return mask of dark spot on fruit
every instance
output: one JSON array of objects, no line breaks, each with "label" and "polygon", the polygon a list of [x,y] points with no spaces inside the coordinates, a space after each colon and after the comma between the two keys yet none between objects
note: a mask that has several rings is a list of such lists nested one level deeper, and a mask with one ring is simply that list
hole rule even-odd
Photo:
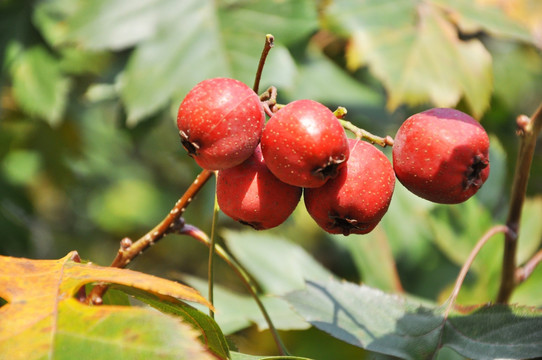
[{"label": "dark spot on fruit", "polygon": [[343,217],[336,215],[329,214],[328,216],[332,221],[332,228],[337,228],[341,229],[343,235],[346,236],[350,234],[355,230],[363,231],[367,226],[367,224],[358,221],[347,216]]},{"label": "dark spot on fruit", "polygon": [[187,151],[189,156],[193,157],[197,155],[198,155],[198,151],[200,147],[198,143],[189,140],[189,136],[183,131],[182,130],[179,132],[180,136],[182,145]]},{"label": "dark spot on fruit", "polygon": [[311,174],[318,179],[325,180],[329,178],[335,178],[338,173],[339,167],[342,163],[346,161],[346,156],[342,153],[339,158],[334,158],[330,156],[328,161],[324,165],[313,170]]},{"label": "dark spot on fruit", "polygon": [[464,191],[472,187],[480,188],[482,186],[483,182],[481,175],[482,170],[486,168],[489,164],[488,160],[484,160],[481,156],[475,155],[472,163],[465,173],[465,178],[463,184]]}]

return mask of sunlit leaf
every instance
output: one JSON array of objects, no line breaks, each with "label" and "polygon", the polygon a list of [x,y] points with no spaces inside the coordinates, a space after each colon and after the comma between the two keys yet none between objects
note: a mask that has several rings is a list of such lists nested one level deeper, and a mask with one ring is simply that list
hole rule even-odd
[{"label": "sunlit leaf", "polygon": [[250,231],[237,232],[229,230],[222,232],[227,245],[233,254],[258,282],[265,291],[274,294],[281,294],[304,287],[305,280],[326,280],[334,276],[309,255],[302,247],[287,240],[276,236]]},{"label": "sunlit leaf", "polygon": [[453,20],[458,23],[462,30],[467,33],[475,33],[479,31],[484,31],[496,36],[528,42],[533,42],[533,38],[529,31],[528,27],[522,22],[512,17],[501,8],[497,6],[490,6],[487,0],[432,0],[430,1],[441,6],[445,9]]},{"label": "sunlit leaf", "polygon": [[454,106],[463,96],[475,116],[480,116],[487,109],[492,88],[491,58],[488,52],[478,40],[463,41],[459,39],[456,29],[445,17],[442,11],[429,3],[409,0],[372,0],[361,2],[337,0],[329,7],[326,18],[333,28],[349,37],[350,44],[347,49],[347,59],[349,67],[354,69],[366,63],[373,72],[385,85],[389,93],[388,108],[393,110],[403,103],[418,104],[430,101],[439,106]]},{"label": "sunlit leaf", "polygon": [[350,344],[374,351],[407,359],[433,359],[441,347],[448,347],[468,358],[485,359],[505,358],[512,359],[534,358],[542,355],[542,313],[538,310],[502,305],[484,306],[461,313],[453,312],[445,319],[443,307],[426,305],[394,295],[389,295],[371,288],[334,280],[323,283],[308,281],[306,289],[287,294],[286,298],[303,317],[316,327]]},{"label": "sunlit leaf", "polygon": [[[262,331],[268,329],[268,325],[254,299],[247,295],[243,295],[230,290],[222,286],[214,284],[214,305],[217,309],[215,318],[221,329],[226,334],[230,334],[255,324]],[[264,296],[259,296],[271,318],[275,327],[279,330],[301,330],[306,329],[310,326],[307,322],[300,318],[283,299],[273,296]],[[208,284],[206,281],[191,276],[183,275],[182,279],[190,285],[202,292],[206,291]]]},{"label": "sunlit leaf", "polygon": [[0,256],[0,297],[8,302],[0,308],[0,353],[11,359],[40,359],[45,357],[57,359],[73,358],[82,359],[94,359],[98,357],[105,359],[142,359],[160,357],[167,359],[192,358],[209,359],[200,343],[194,340],[198,335],[193,329],[176,319],[144,308],[120,306],[87,306],[73,298],[83,285],[95,282],[114,283],[143,290],[164,299],[180,299],[210,305],[198,292],[193,289],[171,281],[124,269],[99,267],[91,264],[82,264],[72,260],[78,258],[77,253],[73,252],[58,260],[33,260]]}]

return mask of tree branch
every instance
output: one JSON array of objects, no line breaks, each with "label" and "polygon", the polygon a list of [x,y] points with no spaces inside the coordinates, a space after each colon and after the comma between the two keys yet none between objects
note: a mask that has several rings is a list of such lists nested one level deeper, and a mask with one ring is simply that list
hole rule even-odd
[{"label": "tree branch", "polygon": [[512,191],[508,216],[506,224],[516,236],[505,235],[505,239],[501,281],[499,292],[497,298],[497,302],[502,303],[507,303],[513,291],[517,284],[516,273],[517,264],[516,263],[517,243],[519,235],[519,224],[524,201],[537,138],[542,128],[542,105],[541,103],[531,118],[522,115],[517,118],[518,132],[520,139],[520,143],[512,187]]},{"label": "tree branch", "polygon": [[[213,171],[203,170],[195,179],[190,186],[162,221],[146,234],[135,242],[127,238],[122,239],[120,245],[117,255],[110,266],[120,268],[126,267],[133,259],[162,238],[170,231],[179,226],[179,222],[183,213],[192,200],[212,175]],[[94,287],[86,298],[86,303],[91,304],[101,304],[103,295],[107,290],[107,285],[101,284]]]}]

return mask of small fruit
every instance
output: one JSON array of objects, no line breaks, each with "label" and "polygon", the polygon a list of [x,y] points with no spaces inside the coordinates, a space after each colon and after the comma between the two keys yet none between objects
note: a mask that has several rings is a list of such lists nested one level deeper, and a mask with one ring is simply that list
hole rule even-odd
[{"label": "small fruit", "polygon": [[435,108],[413,115],[402,124],[395,137],[393,149],[393,164],[396,175],[399,180],[405,187],[418,196],[437,203],[452,204],[463,202],[476,193],[489,176],[489,138],[482,126],[474,119],[468,115],[458,110],[446,108]]},{"label": "small fruit", "polygon": [[265,121],[265,115],[258,96],[253,90],[243,83],[234,79],[224,78],[215,78],[202,81],[189,92],[180,105],[178,112],[177,123],[180,133],[182,145],[201,167],[210,170],[220,170],[238,165],[250,156],[259,142]]},{"label": "small fruit", "polygon": [[365,234],[374,229],[388,209],[394,191],[395,177],[391,163],[384,154],[374,146],[364,141],[349,139],[350,157],[345,166],[340,169],[337,177],[329,181],[322,187],[304,190],[304,200],[307,210],[316,223],[326,231],[330,233],[348,235],[353,233],[360,234]]},{"label": "small fruit", "polygon": [[339,169],[344,165],[348,158],[349,152],[346,134],[338,120],[328,108],[317,102],[310,100],[299,100],[286,105],[271,117],[264,129],[261,141],[262,152],[268,167],[274,175],[282,181],[295,186],[304,187],[318,187],[323,185],[327,180],[336,176]]},{"label": "small fruit", "polygon": [[248,159],[235,167],[219,171],[217,178],[217,199],[220,209],[227,215],[237,221],[249,225],[258,230],[268,229],[279,225],[286,220],[296,207],[301,197],[302,189],[282,182],[275,177],[267,168],[259,145]]}]

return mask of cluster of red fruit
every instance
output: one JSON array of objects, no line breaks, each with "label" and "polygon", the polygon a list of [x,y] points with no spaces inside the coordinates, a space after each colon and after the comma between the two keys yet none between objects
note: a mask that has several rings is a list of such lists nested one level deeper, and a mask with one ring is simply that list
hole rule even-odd
[{"label": "cluster of red fruit", "polygon": [[302,194],[307,210],[318,225],[328,232],[337,234],[368,233],[376,226],[388,209],[393,194],[396,176],[412,192],[429,200],[442,203],[456,203],[464,201],[475,193],[487,178],[489,171],[488,151],[489,141],[484,129],[470,116],[453,109],[433,109],[410,117],[398,131],[393,149],[393,166],[384,154],[370,143],[356,139],[349,139],[337,117],[326,107],[312,100],[298,100],[283,106],[265,123],[265,113],[259,96],[245,84],[233,79],[216,78],[202,81],[188,93],[179,108],[177,122],[183,146],[201,167],[210,170],[217,170],[217,198],[220,209],[231,218],[260,230],[274,227],[285,221],[297,206]]}]

